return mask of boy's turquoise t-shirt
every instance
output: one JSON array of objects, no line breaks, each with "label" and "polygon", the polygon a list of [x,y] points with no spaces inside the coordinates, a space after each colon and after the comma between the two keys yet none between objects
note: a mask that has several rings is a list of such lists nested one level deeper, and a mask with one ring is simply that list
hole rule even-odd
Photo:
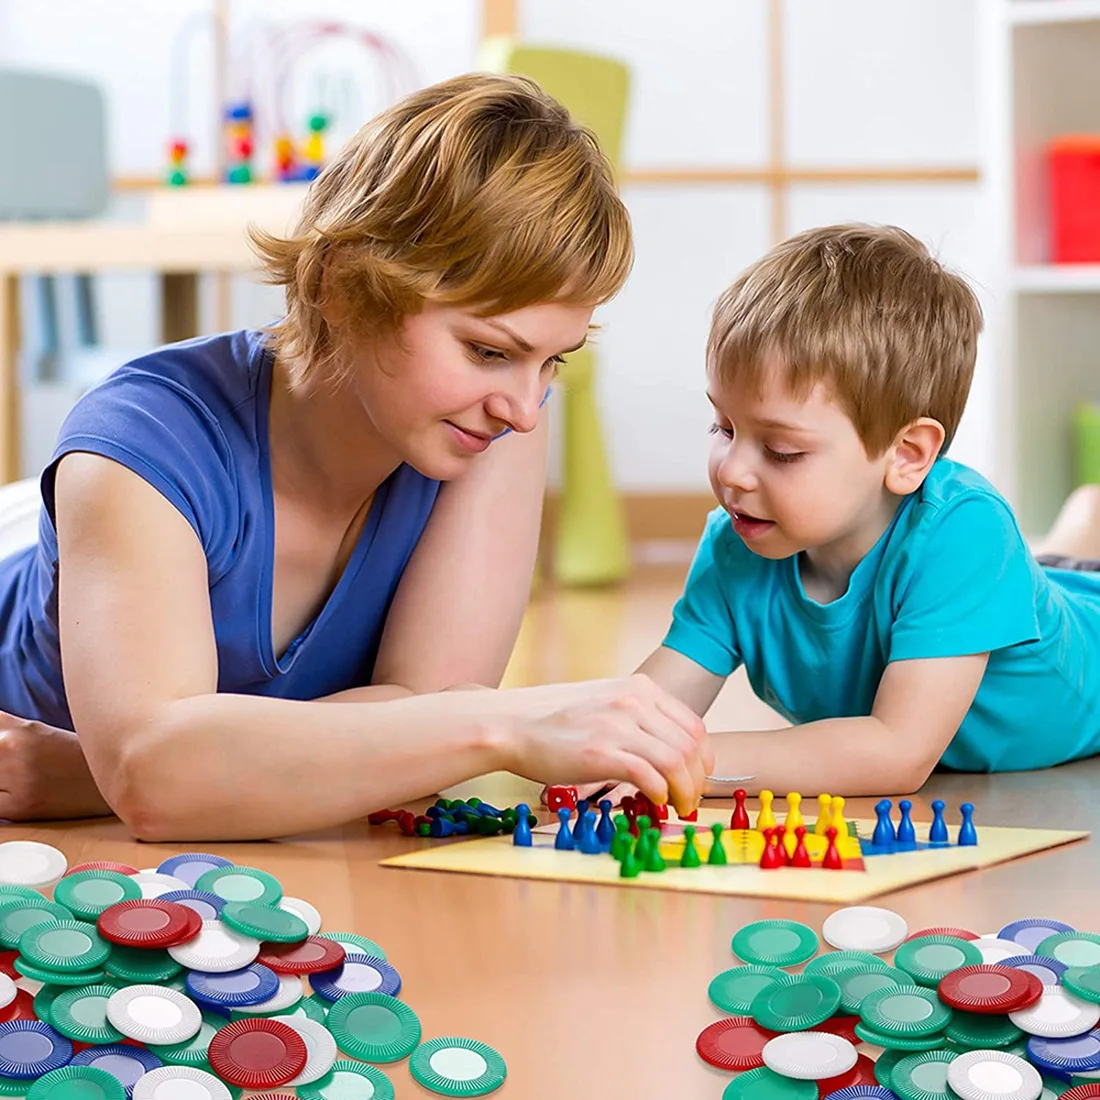
[{"label": "boy's turquoise t-shirt", "polygon": [[712,512],[664,644],[719,676],[727,676],[743,663],[757,695],[793,723],[870,714],[882,674],[890,661],[990,653],[987,669],[975,699],[941,762],[964,772],[1043,768],[1100,752],[1100,574],[1043,568],[1035,561],[1006,502],[979,473],[941,457],[919,491],[904,499],[887,531],[855,569],[844,596],[824,606],[807,597],[801,585],[798,556],[773,561],[752,553],[736,533],[723,509]]}]

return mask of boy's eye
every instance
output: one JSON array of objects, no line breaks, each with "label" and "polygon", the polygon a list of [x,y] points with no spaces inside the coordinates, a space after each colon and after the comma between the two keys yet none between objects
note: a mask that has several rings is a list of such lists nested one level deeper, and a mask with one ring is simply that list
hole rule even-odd
[{"label": "boy's eye", "polygon": [[708,430],[708,434],[722,434],[727,438],[732,439],[734,434],[732,426],[724,426],[717,423],[713,423]]},{"label": "boy's eye", "polygon": [[796,461],[803,457],[806,452],[784,452],[776,451],[768,447],[764,447],[765,451],[769,460],[779,463],[788,463]]}]

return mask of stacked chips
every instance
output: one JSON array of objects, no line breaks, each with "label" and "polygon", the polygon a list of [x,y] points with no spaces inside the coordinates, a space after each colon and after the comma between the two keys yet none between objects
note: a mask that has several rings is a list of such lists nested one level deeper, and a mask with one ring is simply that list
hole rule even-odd
[{"label": "stacked chips", "polygon": [[[87,863],[69,870],[63,853],[45,844],[14,842],[0,845],[0,985],[0,1095],[39,1100],[231,1100],[248,1090],[267,1089],[266,1100],[321,1100],[356,1095],[392,1100],[394,1086],[379,1066],[407,1058],[414,1079],[442,1095],[477,1096],[497,1090],[507,1075],[504,1062],[492,1048],[464,1037],[422,1040],[420,1020],[400,999],[401,977],[375,942],[353,933],[320,933],[321,916],[309,902],[283,896],[282,886],[271,874],[204,853],[183,853],[146,872],[113,862]],[[53,901],[39,892],[53,887]]]},{"label": "stacked chips", "polygon": [[[912,933],[898,914],[872,907],[852,907],[830,915],[821,934],[834,951],[818,954],[819,936],[806,925],[780,920],[759,921],[738,931],[731,946],[742,963],[718,975],[709,986],[710,1001],[731,1016],[707,1027],[697,1039],[697,1053],[712,1066],[737,1072],[722,1100],[941,1100],[1083,1100],[1100,1094],[1100,937],[1043,917],[1014,921],[995,934],[981,936],[960,928],[931,928]],[[881,1050],[876,1062],[856,1049],[860,1042]],[[892,964],[881,957],[893,951]]]}]

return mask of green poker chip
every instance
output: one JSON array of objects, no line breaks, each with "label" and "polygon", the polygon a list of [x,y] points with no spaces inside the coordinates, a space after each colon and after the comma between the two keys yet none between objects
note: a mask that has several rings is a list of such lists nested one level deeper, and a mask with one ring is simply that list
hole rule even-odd
[{"label": "green poker chip", "polygon": [[448,1037],[429,1040],[414,1050],[409,1062],[410,1073],[417,1082],[430,1090],[442,1095],[459,1097],[480,1096],[494,1091],[503,1084],[507,1073],[505,1062],[495,1050],[484,1043],[466,1038]]},{"label": "green poker chip", "polygon": [[266,872],[255,868],[241,866],[216,867],[201,875],[195,884],[195,890],[211,892],[228,902],[252,902],[275,907],[283,896],[283,889],[278,880]]},{"label": "green poker chip", "polygon": [[866,967],[876,967],[880,969],[889,969],[889,965],[877,956],[869,952],[857,950],[837,950],[823,954],[811,959],[804,968],[803,974],[821,973],[831,977],[857,964]]},{"label": "green poker chip", "polygon": [[958,1056],[956,1052],[945,1050],[935,1050],[911,1055],[896,1063],[891,1072],[891,1089],[902,1100],[957,1100],[956,1094],[948,1084],[947,1078],[949,1065]]},{"label": "green poker chip", "polygon": [[38,896],[38,900],[16,898],[0,906],[0,943],[7,949],[14,950],[19,948],[20,939],[25,931],[36,924],[47,922],[68,921],[74,920],[72,912],[62,905],[55,902],[48,901]]},{"label": "green poker chip", "polygon": [[921,1052],[942,1049],[947,1040],[943,1033],[927,1036],[918,1036],[906,1037],[881,1033],[862,1023],[857,1023],[854,1028],[857,1037],[867,1043],[881,1047],[886,1051],[907,1052]]},{"label": "green poker chip", "polygon": [[19,952],[24,961],[45,970],[69,972],[86,971],[100,967],[107,959],[111,951],[110,944],[100,936],[94,927],[83,921],[75,920],[36,923],[24,932],[19,941]]},{"label": "green poker chip", "polygon": [[982,964],[984,958],[972,942],[957,937],[934,935],[912,938],[898,947],[894,956],[894,966],[906,972],[920,985],[934,988],[948,974],[962,967]]},{"label": "green poker chip", "polygon": [[340,1049],[355,1058],[372,1063],[388,1063],[404,1059],[420,1044],[422,1033],[421,1022],[410,1007],[394,997],[374,992],[362,992],[348,995],[338,1000],[329,1011],[325,1024],[335,1038]]},{"label": "green poker chip", "polygon": [[833,975],[833,979],[840,988],[841,996],[840,1005],[844,1012],[851,1014],[859,1014],[860,1006],[865,998],[871,994],[891,987],[895,988],[911,984],[912,978],[901,970],[883,965],[875,966],[860,964],[850,964],[849,968]]},{"label": "green poker chip", "polygon": [[779,1032],[805,1031],[823,1022],[832,1016],[840,1005],[841,995],[840,987],[833,979],[821,974],[800,975],[787,975],[762,990],[753,1001],[750,1012],[754,1020],[762,1027]]},{"label": "green poker chip", "polygon": [[884,1049],[874,1064],[874,1070],[876,1081],[888,1090],[891,1086],[891,1076],[893,1068],[898,1062],[909,1055],[908,1051]]},{"label": "green poker chip", "polygon": [[108,1044],[120,1042],[125,1036],[110,1023],[107,1016],[107,1006],[109,999],[119,990],[114,985],[93,985],[64,991],[53,1000],[49,1007],[50,1017],[49,1021],[56,1030],[69,1039],[90,1044]]},{"label": "green poker chip", "polygon": [[43,897],[42,893],[31,887],[17,884],[0,884],[0,907],[14,900],[42,901]]},{"label": "green poker chip", "polygon": [[730,1082],[722,1094],[722,1100],[817,1100],[818,1088],[815,1082],[784,1077],[765,1067],[759,1067],[740,1074]]},{"label": "green poker chip", "polygon": [[1074,931],[1057,933],[1044,939],[1035,949],[1035,955],[1057,959],[1070,968],[1100,966],[1100,935],[1092,933]]},{"label": "green poker chip", "polygon": [[50,1023],[50,1008],[53,1002],[62,993],[69,987],[48,984],[44,984],[33,997],[33,1007],[35,1015],[41,1022]]},{"label": "green poker chip", "polygon": [[388,961],[384,950],[373,940],[355,933],[335,932],[320,932],[319,936],[341,944],[348,953],[364,953],[371,957],[380,959],[384,961]]},{"label": "green poker chip", "polygon": [[1011,1021],[1007,1015],[975,1013],[956,1010],[951,1021],[945,1029],[946,1036],[961,1047],[968,1050],[985,1049],[998,1049],[1006,1047],[1020,1039],[1025,1033]]},{"label": "green poker chip", "polygon": [[0,1077],[0,1096],[11,1096],[25,1099],[27,1090],[32,1082],[25,1079],[15,1079]]},{"label": "green poker chip", "polygon": [[[394,1100],[395,1093],[391,1082],[382,1070],[364,1063],[341,1059],[335,1062],[332,1069],[327,1074],[311,1084],[296,1086],[296,1096],[302,1100]],[[370,1083],[371,1091],[367,1092],[363,1081]]]},{"label": "green poker chip", "polygon": [[80,920],[95,921],[101,913],[111,906],[127,900],[136,900],[142,897],[141,889],[135,881],[129,877],[112,871],[92,870],[76,873],[62,878],[54,888],[54,900],[65,906]]},{"label": "green poker chip", "polygon": [[786,976],[786,972],[777,967],[752,965],[742,965],[725,970],[713,979],[708,987],[708,997],[715,1006],[724,1011],[737,1015],[749,1015],[753,1000],[761,991]]},{"label": "green poker chip", "polygon": [[13,963],[15,969],[25,977],[41,982],[46,985],[74,987],[102,983],[107,977],[106,971],[101,968],[83,971],[55,971],[35,966],[18,956]]},{"label": "green poker chip", "polygon": [[309,930],[305,922],[295,914],[268,905],[246,901],[230,901],[221,909],[220,918],[227,926],[243,934],[265,942],[297,943],[308,938]]},{"label": "green poker chip", "polygon": [[207,1010],[202,1012],[202,1022],[198,1033],[191,1039],[183,1043],[167,1045],[149,1045],[148,1049],[166,1064],[189,1066],[195,1068],[209,1070],[208,1056],[210,1044],[216,1033],[231,1022],[223,1016]]},{"label": "green poker chip", "polygon": [[1100,966],[1094,967],[1078,966],[1067,969],[1062,976],[1061,981],[1063,986],[1080,999],[1090,1003],[1100,1003]]},{"label": "green poker chip", "polygon": [[816,954],[819,946],[818,936],[812,929],[802,923],[781,919],[772,919],[754,922],[742,928],[734,935],[731,946],[734,954],[744,962],[759,965],[768,965],[780,967],[796,965],[805,962]]},{"label": "green poker chip", "polygon": [[863,1024],[879,1033],[909,1038],[930,1035],[943,1031],[952,1018],[952,1010],[940,1001],[936,991],[913,984],[882,989],[865,997],[859,1007]]},{"label": "green poker chip", "polygon": [[143,949],[120,945],[112,945],[111,952],[104,965],[107,974],[122,981],[135,984],[154,984],[166,982],[182,972],[183,967],[172,958],[166,950]]},{"label": "green poker chip", "polygon": [[66,1066],[46,1074],[33,1083],[26,1094],[27,1100],[126,1100],[127,1092],[121,1081],[112,1074],[92,1066]]}]

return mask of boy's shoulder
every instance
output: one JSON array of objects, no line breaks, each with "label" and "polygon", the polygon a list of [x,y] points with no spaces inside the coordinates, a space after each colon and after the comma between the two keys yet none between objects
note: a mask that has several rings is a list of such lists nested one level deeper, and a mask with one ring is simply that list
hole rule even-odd
[{"label": "boy's shoulder", "polygon": [[978,471],[952,459],[940,458],[934,464],[921,487],[916,493],[909,526],[911,533],[924,529],[936,529],[949,518],[961,513],[979,522],[983,516],[994,515],[1003,523],[1007,521],[1016,527],[1016,519],[1010,505],[1000,492]]}]

